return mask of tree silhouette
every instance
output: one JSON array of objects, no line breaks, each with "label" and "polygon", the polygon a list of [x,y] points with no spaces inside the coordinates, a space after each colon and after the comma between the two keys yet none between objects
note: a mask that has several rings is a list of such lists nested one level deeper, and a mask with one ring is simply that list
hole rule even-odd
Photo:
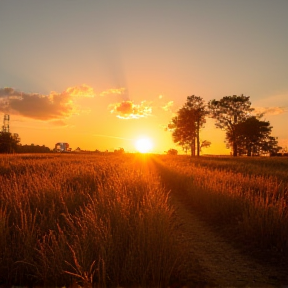
[{"label": "tree silhouette", "polygon": [[191,156],[195,156],[195,152],[197,147],[197,156],[201,155],[200,154],[200,138],[199,136],[200,130],[206,122],[206,118],[207,112],[204,101],[201,97],[193,95],[187,97],[187,100],[183,107],[177,112],[177,116],[173,117],[171,122],[168,127],[172,132],[173,141],[179,145],[186,148],[188,144],[191,151]]},{"label": "tree silhouette", "polygon": [[0,132],[0,153],[13,153],[17,151],[18,144],[20,143],[20,139],[18,135],[19,134],[12,134],[8,132]]},{"label": "tree silhouette", "polygon": [[268,137],[264,143],[262,143],[261,148],[261,152],[264,153],[269,153],[271,157],[272,156],[276,156],[278,152],[283,148],[279,146],[278,145],[278,141],[276,137],[268,136]]},{"label": "tree silhouette", "polygon": [[177,155],[178,153],[179,152],[175,149],[172,148],[167,151],[167,155]]},{"label": "tree silhouette", "polygon": [[49,148],[44,145],[40,146],[41,145],[33,145],[35,144],[27,145],[28,144],[23,145],[19,144],[21,145],[18,145],[17,150],[18,153],[47,153],[51,152],[50,148]]},{"label": "tree silhouette", "polygon": [[[238,149],[239,154],[247,154],[247,156],[258,155],[264,153],[276,153],[282,148],[278,146],[278,141],[274,137],[270,136],[273,128],[268,121],[264,121],[260,120],[261,116],[255,117],[257,116],[251,116],[245,120],[240,122],[235,125],[235,132]],[[232,142],[228,138],[232,136],[228,130],[227,134],[228,142]]]},{"label": "tree silhouette", "polygon": [[124,154],[125,152],[124,148],[120,147],[118,148],[120,149],[115,149],[114,152],[116,154]]},{"label": "tree silhouette", "polygon": [[209,148],[211,146],[211,142],[207,140],[203,140],[201,143],[200,147],[200,151],[202,151],[203,148]]},{"label": "tree silhouette", "polygon": [[233,156],[237,156],[238,154],[237,136],[235,128],[237,123],[246,120],[250,115],[250,114],[254,109],[250,107],[251,103],[249,100],[250,96],[244,96],[243,94],[240,96],[235,95],[231,96],[225,96],[221,99],[219,101],[214,99],[208,102],[208,106],[212,118],[216,119],[215,126],[226,131],[226,138],[230,147],[232,147],[233,151]]}]

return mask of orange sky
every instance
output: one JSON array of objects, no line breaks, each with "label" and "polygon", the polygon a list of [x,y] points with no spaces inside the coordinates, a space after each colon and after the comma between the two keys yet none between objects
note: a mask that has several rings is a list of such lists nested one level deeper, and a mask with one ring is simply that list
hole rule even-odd
[{"label": "orange sky", "polygon": [[[288,1],[280,0],[275,2],[262,0],[233,2],[229,0],[185,1],[179,2],[167,0],[154,1],[110,0],[101,2],[89,0],[81,1],[46,1],[30,0],[24,1],[10,0],[0,2],[0,34],[5,41],[0,42],[0,122],[5,113],[10,115],[10,132],[19,134],[23,144],[45,145],[53,149],[56,142],[68,142],[73,149],[78,147],[87,150],[113,151],[121,146],[127,151],[135,152],[135,141],[140,137],[149,137],[154,141],[154,153],[163,153],[171,148],[182,149],[174,144],[170,133],[165,128],[178,109],[182,107],[189,95],[201,96],[206,102],[229,95],[249,95],[253,108],[265,113],[264,119],[269,121],[274,128],[272,135],[278,137],[280,146],[288,146],[287,120],[288,94],[287,70],[288,64],[288,40],[287,36],[288,18]],[[212,141],[212,146],[202,152],[210,154],[229,154],[224,142],[225,133],[215,128],[213,121],[209,118],[201,134],[201,139]]]}]

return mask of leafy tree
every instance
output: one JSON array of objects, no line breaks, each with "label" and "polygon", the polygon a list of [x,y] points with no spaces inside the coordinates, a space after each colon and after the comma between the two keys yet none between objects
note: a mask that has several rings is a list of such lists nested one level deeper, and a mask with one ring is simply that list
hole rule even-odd
[{"label": "leafy tree", "polygon": [[124,148],[120,147],[119,149],[115,149],[114,152],[114,153],[119,154],[124,154],[125,152]]},{"label": "leafy tree", "polygon": [[194,114],[190,115],[188,114],[186,109],[182,108],[177,112],[179,114],[178,115],[172,118],[172,121],[168,126],[169,129],[172,130],[172,137],[174,142],[181,146],[184,150],[188,148],[188,146],[191,151],[191,156],[195,156],[195,129]]},{"label": "leafy tree", "polygon": [[18,145],[17,150],[18,153],[48,153],[52,151],[47,147],[45,145],[39,146],[41,145],[36,145],[30,144],[32,145],[26,145],[28,144],[23,145],[19,144],[21,145]]},{"label": "leafy tree", "polygon": [[203,148],[209,148],[211,146],[211,142],[207,140],[205,140],[201,142],[200,148],[201,152]]},{"label": "leafy tree", "polygon": [[190,149],[190,143],[188,143],[183,145],[182,144],[182,149],[185,153],[186,155]]},{"label": "leafy tree", "polygon": [[[247,156],[258,155],[264,153],[276,153],[282,148],[278,146],[277,140],[274,137],[270,136],[273,128],[268,121],[262,121],[259,119],[263,116],[255,117],[257,116],[251,116],[245,120],[240,122],[235,125],[234,130],[236,136],[236,140],[239,154],[247,154]],[[228,142],[233,141],[229,138],[234,136],[228,130],[227,135]]]},{"label": "leafy tree", "polygon": [[0,132],[0,153],[13,153],[17,151],[18,145],[20,143],[20,139],[18,135],[19,134],[12,134],[8,132]]},{"label": "leafy tree", "polygon": [[178,153],[179,152],[175,149],[171,149],[173,148],[169,149],[167,152],[167,155],[177,155]]},{"label": "leafy tree", "polygon": [[237,156],[238,154],[237,136],[235,128],[237,123],[246,120],[250,115],[250,114],[254,109],[250,107],[251,103],[249,100],[250,96],[244,96],[243,94],[240,96],[235,95],[231,96],[225,96],[221,99],[219,101],[214,99],[208,102],[208,107],[212,118],[216,119],[215,126],[226,131],[226,138],[229,142],[228,141],[229,146],[233,148],[233,156]]},{"label": "leafy tree", "polygon": [[199,136],[200,130],[206,122],[206,118],[207,112],[204,101],[201,97],[193,95],[187,97],[187,100],[183,107],[177,112],[177,116],[173,117],[171,122],[168,127],[172,132],[173,141],[184,148],[185,148],[189,145],[191,152],[191,156],[195,156],[195,152],[197,147],[197,156],[201,155],[200,154],[200,138]]},{"label": "leafy tree", "polygon": [[262,143],[261,148],[261,152],[264,153],[270,153],[270,156],[274,156],[283,148],[279,146],[278,147],[278,142],[276,137],[268,136],[268,137],[264,143]]}]

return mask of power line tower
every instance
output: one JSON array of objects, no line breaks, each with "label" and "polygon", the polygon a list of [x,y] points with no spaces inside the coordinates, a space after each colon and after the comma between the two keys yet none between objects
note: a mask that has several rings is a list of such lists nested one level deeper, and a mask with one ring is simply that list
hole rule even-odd
[{"label": "power line tower", "polygon": [[2,130],[3,133],[9,133],[9,124],[10,116],[7,114],[4,115]]}]

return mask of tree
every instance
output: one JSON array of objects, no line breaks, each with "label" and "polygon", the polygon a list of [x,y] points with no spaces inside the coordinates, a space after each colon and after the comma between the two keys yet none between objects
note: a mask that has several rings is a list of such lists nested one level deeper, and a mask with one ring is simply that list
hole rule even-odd
[{"label": "tree", "polygon": [[226,139],[228,140],[228,144],[233,150],[233,156],[238,156],[238,146],[237,144],[235,127],[238,122],[245,121],[250,115],[250,114],[254,109],[250,107],[251,103],[249,100],[250,96],[244,96],[243,94],[240,96],[235,95],[231,96],[225,96],[221,99],[219,101],[214,99],[208,102],[208,107],[212,118],[216,119],[215,126],[226,131]]},{"label": "tree", "polygon": [[187,156],[187,154],[190,149],[190,144],[188,143],[183,145],[182,144],[182,149],[185,153]]},{"label": "tree", "polygon": [[20,143],[20,139],[18,135],[19,134],[12,134],[8,132],[0,132],[0,153],[12,153],[17,151],[18,144]]},{"label": "tree", "polygon": [[44,145],[40,146],[41,145],[33,145],[35,144],[27,145],[28,144],[23,145],[19,144],[21,145],[18,145],[17,150],[18,153],[47,153],[51,152],[50,148],[49,148]]},{"label": "tree", "polygon": [[[181,146],[184,150],[188,148],[188,146],[191,152],[191,156],[195,156],[195,124],[193,119],[189,119],[189,115],[186,110],[185,111],[183,108],[178,111],[178,115],[172,118],[172,123],[169,124],[169,129],[172,130],[172,137],[174,142]],[[187,125],[188,122],[191,125]]]},{"label": "tree", "polygon": [[279,146],[278,147],[278,142],[276,137],[268,136],[268,137],[264,143],[262,143],[261,150],[261,152],[265,154],[268,153],[271,155],[269,156],[274,156],[283,148]]},{"label": "tree", "polygon": [[172,148],[167,151],[167,155],[177,155],[178,153],[179,152],[175,149]]},{"label": "tree", "polygon": [[116,154],[124,154],[125,152],[124,148],[120,147],[118,148],[120,149],[115,149],[114,152]]},{"label": "tree", "polygon": [[[260,116],[252,116],[236,124],[234,128],[234,132],[236,139],[239,154],[245,154],[248,156],[271,153],[276,153],[282,148],[278,146],[278,141],[274,137],[270,136],[273,128],[268,121],[262,121],[259,119],[263,116],[259,115]],[[228,130],[227,135],[228,142],[231,142],[230,137],[233,137]]]},{"label": "tree", "polygon": [[209,148],[211,146],[211,142],[207,140],[203,140],[205,141],[202,141],[200,146],[200,150],[201,152],[203,148]]},{"label": "tree", "polygon": [[200,138],[199,136],[200,130],[206,122],[205,118],[207,114],[206,106],[203,99],[198,96],[193,95],[187,97],[187,100],[183,107],[177,112],[177,116],[173,117],[171,122],[168,127],[172,132],[173,141],[179,145],[186,148],[188,144],[191,151],[191,156],[195,156],[195,152],[197,148],[197,156],[201,155],[200,154]]}]

